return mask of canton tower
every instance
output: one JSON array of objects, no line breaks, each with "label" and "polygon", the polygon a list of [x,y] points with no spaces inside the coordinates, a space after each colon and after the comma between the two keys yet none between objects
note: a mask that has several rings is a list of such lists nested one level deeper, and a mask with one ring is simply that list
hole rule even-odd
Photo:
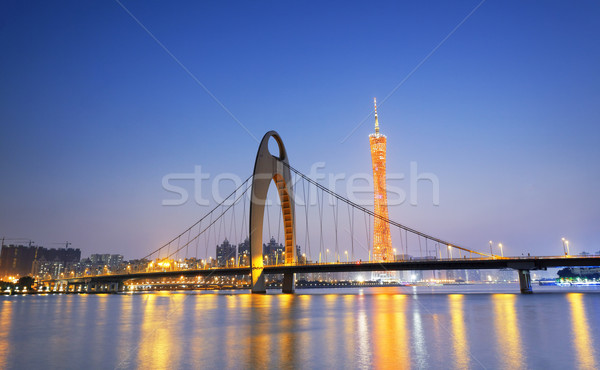
[{"label": "canton tower", "polygon": [[389,219],[388,213],[386,183],[386,135],[380,134],[377,111],[376,100],[374,97],[375,115],[375,133],[369,135],[371,153],[373,170],[374,188],[374,211],[375,215],[383,218],[383,220],[374,216],[373,250],[373,259],[375,262],[394,261],[389,222],[383,221]]}]

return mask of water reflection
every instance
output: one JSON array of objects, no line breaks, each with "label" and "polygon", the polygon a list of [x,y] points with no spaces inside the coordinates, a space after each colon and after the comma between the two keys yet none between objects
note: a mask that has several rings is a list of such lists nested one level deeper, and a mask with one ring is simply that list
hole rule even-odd
[{"label": "water reflection", "polygon": [[570,293],[566,296],[570,304],[571,312],[573,342],[577,356],[578,367],[584,369],[596,369],[597,365],[595,359],[595,346],[598,345],[593,342],[590,333],[584,303],[584,294],[580,293]]},{"label": "water reflection", "polygon": [[[186,318],[192,318],[191,322],[185,322],[185,325],[193,325],[193,326],[188,338],[191,353],[189,359],[190,363],[196,368],[205,368],[210,367],[212,355],[216,353],[213,349],[213,346],[221,347],[215,343],[215,338],[210,331],[211,325],[214,325],[215,312],[219,309],[217,302],[219,297],[214,294],[200,294],[189,298],[188,302],[191,311]],[[243,338],[247,336],[243,326],[238,331],[239,336]]]},{"label": "water reflection", "polygon": [[10,338],[12,323],[13,319],[12,314],[12,307],[13,303],[8,300],[2,300],[0,304],[0,369],[4,369],[8,367],[8,355],[11,353]]},{"label": "water reflection", "polygon": [[119,344],[118,353],[120,358],[124,361],[128,360],[129,356],[130,346],[138,340],[134,338],[134,331],[132,326],[134,310],[133,306],[134,298],[130,295],[125,295],[119,301],[119,306],[118,304],[119,311],[117,314],[119,315],[120,323],[118,327],[117,339]]},{"label": "water reflection", "polygon": [[[425,345],[425,338],[421,314],[416,305],[414,306],[412,315],[413,321],[413,343],[415,350],[415,360],[418,368],[423,368],[427,367],[427,349]],[[418,297],[414,298],[418,300]]]},{"label": "water reflection", "polygon": [[407,326],[406,321],[406,296],[402,295],[394,295],[383,294],[375,296],[373,336],[374,362],[376,368],[403,368],[407,369],[411,367],[410,350],[410,330]]},{"label": "water reflection", "polygon": [[279,323],[281,327],[280,334],[280,340],[276,341],[272,343],[274,351],[279,354],[279,368],[283,367],[287,364],[296,364],[297,344],[296,336],[298,331],[297,325],[295,304],[296,298],[294,295],[284,294],[278,298],[279,306]]},{"label": "water reflection", "polygon": [[499,353],[500,360],[504,368],[520,368],[524,366],[524,361],[516,311],[516,294],[493,294],[492,299],[494,307],[494,319],[497,342],[496,347]]},{"label": "water reflection", "polygon": [[267,295],[198,293],[194,294],[161,293],[137,295],[110,295],[27,297],[0,297],[0,368],[86,368],[208,368],[464,368],[484,366],[488,368],[542,368],[563,367],[596,368],[600,365],[594,343],[598,323],[595,309],[598,303],[599,294],[566,294],[521,296],[517,294],[442,294],[406,295],[390,289],[386,291],[375,290],[363,295],[331,291],[291,295]]},{"label": "water reflection", "polygon": [[[327,294],[323,297],[324,301],[323,324],[324,329],[323,336],[324,334],[323,340],[318,340],[316,344],[318,346],[312,349],[316,352],[324,351],[332,355],[327,358],[323,359],[323,363],[324,367],[332,367],[335,363],[337,359],[337,350],[341,347],[339,342],[342,338],[341,331],[343,329],[340,322],[338,322],[339,318],[339,312],[336,306],[339,295],[333,294]],[[317,347],[321,345],[321,349]]]},{"label": "water reflection", "polygon": [[464,295],[460,294],[449,294],[451,322],[452,326],[454,367],[461,369],[467,368],[469,365],[469,351],[464,320]]},{"label": "water reflection", "polygon": [[250,368],[268,368],[270,364],[270,359],[269,352],[271,348],[271,334],[270,336],[273,305],[274,296],[269,295],[255,295],[251,297],[250,308],[249,336],[247,337],[250,347]]},{"label": "water reflection", "polygon": [[362,294],[358,299],[358,311],[356,327],[357,329],[357,333],[358,350],[356,354],[358,361],[358,366],[362,368],[369,366],[371,363],[371,356],[369,334],[369,330],[368,317],[367,310],[365,306],[365,299]]},{"label": "water reflection", "polygon": [[182,313],[181,305],[186,296],[181,294],[171,294],[169,295],[155,294],[146,295],[141,326],[141,332],[137,362],[140,368],[158,368],[162,369],[178,367],[178,362],[181,358],[180,354],[181,350],[180,342],[179,323]]}]

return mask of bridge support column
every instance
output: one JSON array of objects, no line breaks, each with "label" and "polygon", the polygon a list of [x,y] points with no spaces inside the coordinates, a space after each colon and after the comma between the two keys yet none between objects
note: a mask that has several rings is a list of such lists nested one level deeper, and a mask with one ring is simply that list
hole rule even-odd
[{"label": "bridge support column", "polygon": [[284,273],[282,288],[282,292],[284,293],[291,294],[295,293],[295,274],[293,273]]},{"label": "bridge support column", "polygon": [[530,272],[529,270],[525,270],[519,269],[518,272],[520,288],[522,294],[531,294],[533,293],[531,285],[531,281]]}]

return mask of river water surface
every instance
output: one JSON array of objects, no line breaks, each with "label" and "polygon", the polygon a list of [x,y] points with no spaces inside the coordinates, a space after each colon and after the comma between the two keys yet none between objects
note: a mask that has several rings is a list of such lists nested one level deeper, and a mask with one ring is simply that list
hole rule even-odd
[{"label": "river water surface", "polygon": [[300,290],[294,295],[273,294],[251,295],[244,291],[221,292],[94,295],[0,296],[0,368],[18,369],[64,368],[69,369],[159,368],[411,368],[564,369],[568,368],[597,369],[600,365],[600,289],[534,288],[534,295],[520,295],[516,283],[504,286],[430,287]]}]

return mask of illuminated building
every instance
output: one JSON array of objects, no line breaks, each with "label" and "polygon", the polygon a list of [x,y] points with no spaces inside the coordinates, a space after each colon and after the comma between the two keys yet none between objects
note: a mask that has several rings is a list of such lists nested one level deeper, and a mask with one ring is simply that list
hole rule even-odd
[{"label": "illuminated building", "polygon": [[236,246],[228,241],[226,237],[222,244],[216,246],[217,266],[220,267],[226,267],[231,266],[235,264],[236,252]]},{"label": "illuminated building", "polygon": [[249,266],[250,264],[250,242],[249,238],[246,238],[242,244],[241,242],[238,246],[238,266]]},{"label": "illuminated building", "polygon": [[389,218],[388,213],[386,183],[386,135],[380,134],[377,111],[376,100],[374,98],[375,112],[375,133],[369,135],[371,153],[373,170],[374,188],[374,210],[375,214],[383,219],[376,217],[374,219],[373,248],[373,261],[377,262],[394,261],[389,222],[384,221]]}]

